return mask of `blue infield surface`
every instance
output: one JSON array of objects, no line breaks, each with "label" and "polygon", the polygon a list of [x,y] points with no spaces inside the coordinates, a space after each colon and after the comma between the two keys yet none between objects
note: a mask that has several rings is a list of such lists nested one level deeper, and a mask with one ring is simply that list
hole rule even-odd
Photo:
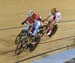
[{"label": "blue infield surface", "polygon": [[69,60],[73,58],[75,58],[75,49],[73,49],[75,48],[64,51],[60,53],[58,53],[54,55],[49,56],[39,60],[35,60],[31,63],[64,63],[64,62]]}]

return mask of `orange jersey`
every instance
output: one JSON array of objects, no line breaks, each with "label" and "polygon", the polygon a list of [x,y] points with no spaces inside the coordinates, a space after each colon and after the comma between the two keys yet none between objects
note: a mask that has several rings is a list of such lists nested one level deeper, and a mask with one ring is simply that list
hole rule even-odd
[{"label": "orange jersey", "polygon": [[36,20],[40,20],[41,19],[38,13],[35,13],[31,16],[33,17],[27,17],[27,19],[25,21],[29,23],[30,24],[31,24]]}]

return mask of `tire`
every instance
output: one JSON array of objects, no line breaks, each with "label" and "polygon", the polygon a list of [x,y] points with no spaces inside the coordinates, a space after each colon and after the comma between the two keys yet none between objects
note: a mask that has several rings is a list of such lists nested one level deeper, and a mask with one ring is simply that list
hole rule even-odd
[{"label": "tire", "polygon": [[27,49],[28,44],[28,41],[26,33],[22,35],[18,43],[17,44],[17,45],[15,52],[16,56],[17,55],[21,54],[24,50],[26,47]]},{"label": "tire", "polygon": [[15,44],[18,44],[20,42],[21,36],[19,35],[16,37]]},{"label": "tire", "polygon": [[27,48],[28,43],[28,39],[27,36],[23,36],[21,39],[22,45],[23,48]]},{"label": "tire", "polygon": [[58,28],[58,27],[57,23],[56,26],[55,24],[51,34],[50,33],[49,37],[52,37],[56,32]]},{"label": "tire", "polygon": [[35,41],[36,43],[34,47],[30,42],[29,46],[30,48],[30,52],[34,51],[36,48],[40,41],[40,36],[36,36],[38,37],[35,37]]},{"label": "tire", "polygon": [[17,36],[15,40],[15,44],[18,44],[20,41],[21,37],[23,33],[22,31],[24,30],[22,30]]},{"label": "tire", "polygon": [[20,41],[21,37],[25,35],[25,33],[23,29],[17,36],[15,40],[15,44],[18,44]]},{"label": "tire", "polygon": [[43,34],[47,33],[47,25],[44,25],[43,28]]},{"label": "tire", "polygon": [[44,34],[45,34],[47,29],[46,25],[42,26],[38,29],[40,30],[38,34],[38,36],[39,34],[41,38]]},{"label": "tire", "polygon": [[18,55],[25,49],[23,48],[22,47],[21,41],[19,44],[18,42],[15,52],[15,54]]},{"label": "tire", "polygon": [[40,38],[42,37],[38,36],[36,38],[35,36],[35,41],[36,41],[38,45],[40,41]]}]

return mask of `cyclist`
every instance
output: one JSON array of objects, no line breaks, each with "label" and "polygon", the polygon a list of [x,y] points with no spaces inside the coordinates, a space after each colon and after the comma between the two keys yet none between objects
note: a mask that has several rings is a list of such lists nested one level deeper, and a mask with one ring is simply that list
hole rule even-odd
[{"label": "cyclist", "polygon": [[30,29],[30,26],[33,26],[34,21],[33,20],[32,14],[33,14],[31,9],[28,13],[28,14],[27,18],[20,24],[24,25],[25,22],[27,24],[24,30],[27,31]]},{"label": "cyclist", "polygon": [[55,24],[60,21],[61,17],[61,13],[59,11],[58,12],[56,8],[52,8],[54,9],[51,9],[51,14],[50,12],[46,19],[43,19],[48,21],[47,27],[48,25],[47,33],[48,37],[50,35]]},{"label": "cyclist", "polygon": [[[34,29],[32,33],[32,31],[28,32],[33,36],[35,37],[39,30],[39,28],[41,25],[41,16],[38,16],[40,15],[33,10],[30,10],[28,14],[28,16],[22,23],[22,24],[27,23],[27,28],[26,26],[25,30],[28,31],[31,25]],[[35,41],[30,43],[32,43],[34,45],[37,43]]]},{"label": "cyclist", "polygon": [[[41,16],[37,13],[33,11],[32,18],[33,16],[34,23],[33,28],[34,26],[34,31],[29,33],[31,34],[31,35],[35,37],[39,30],[39,28],[41,25],[41,20],[42,20]],[[32,42],[30,43],[35,46],[37,42],[36,41],[34,41]]]}]

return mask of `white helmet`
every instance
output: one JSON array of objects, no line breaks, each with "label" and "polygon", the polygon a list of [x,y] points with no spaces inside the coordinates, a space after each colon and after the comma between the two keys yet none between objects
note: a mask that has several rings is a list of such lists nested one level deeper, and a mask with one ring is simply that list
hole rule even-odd
[{"label": "white helmet", "polygon": [[33,10],[29,10],[28,15],[28,17],[32,16],[34,12]]}]

